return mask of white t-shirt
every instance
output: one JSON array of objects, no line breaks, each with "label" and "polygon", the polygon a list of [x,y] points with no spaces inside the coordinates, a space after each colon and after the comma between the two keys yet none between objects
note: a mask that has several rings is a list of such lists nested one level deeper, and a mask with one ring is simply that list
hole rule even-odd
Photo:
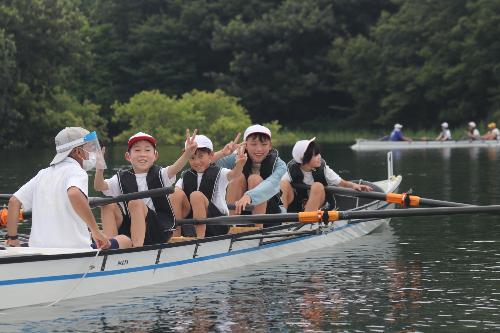
[{"label": "white t-shirt", "polygon": [[442,136],[443,140],[452,140],[451,131],[448,129],[446,129],[442,131]]},{"label": "white t-shirt", "polygon": [[[212,197],[212,203],[218,208],[220,212],[227,215],[229,212],[226,201],[226,190],[229,183],[228,174],[231,170],[226,168],[221,168],[220,172]],[[197,189],[199,189],[203,173],[197,173]],[[183,188],[183,179],[181,178],[176,182],[176,187]],[[207,199],[210,200],[210,198]]]},{"label": "white t-shirt", "polygon": [[493,140],[494,139],[496,139],[496,140],[500,139],[500,130],[498,128],[494,128],[491,132],[494,136]]},{"label": "white t-shirt", "polygon": [[[339,185],[342,179],[342,178],[327,165],[325,167],[325,177],[328,184],[330,186],[334,185],[335,186]],[[314,183],[314,179],[311,171],[305,171],[301,169],[300,169],[302,172],[304,176],[303,181],[306,185],[311,185]],[[291,183],[292,181],[291,177],[288,171],[283,175],[282,179]]]},{"label": "white t-shirt", "polygon": [[[103,195],[115,197],[122,194],[119,183],[116,173],[111,179],[104,179],[108,186],[108,190],[103,191]],[[135,174],[138,187],[138,191],[144,191],[149,190],[147,183],[147,173]],[[175,182],[176,178],[175,174],[172,178],[168,178],[168,167],[164,168],[161,168],[162,181],[165,187],[172,186]],[[155,211],[153,200],[149,197],[142,199],[147,206],[154,211]]]},{"label": "white t-shirt", "polygon": [[24,210],[32,210],[32,226],[29,241],[29,247],[68,248],[90,248],[91,236],[86,223],[80,218],[71,205],[67,192],[70,187],[77,187],[88,197],[88,175],[74,159],[67,157],[62,162],[39,171],[37,175],[19,189],[14,196],[20,200]]}]

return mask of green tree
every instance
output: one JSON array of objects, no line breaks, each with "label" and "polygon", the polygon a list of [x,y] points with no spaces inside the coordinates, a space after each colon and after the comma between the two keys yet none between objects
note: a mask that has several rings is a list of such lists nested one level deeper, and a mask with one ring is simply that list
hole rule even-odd
[{"label": "green tree", "polygon": [[[15,49],[15,57],[9,59],[15,60],[15,78],[9,83],[13,90],[6,106],[15,122],[11,128],[16,134],[16,141],[20,144],[40,144],[45,142],[39,138],[52,137],[61,128],[54,128],[46,119],[46,109],[54,104],[54,95],[61,86],[68,91],[74,91],[78,85],[80,74],[86,69],[89,58],[88,40],[84,32],[88,20],[78,11],[73,0],[5,0],[0,5],[0,30],[4,31],[3,35],[11,40],[9,49]],[[14,68],[8,61],[1,66]],[[37,128],[36,133],[32,128]]]},{"label": "green tree", "polygon": [[157,91],[146,91],[133,96],[127,104],[115,103],[112,107],[114,111],[113,121],[120,121],[127,120],[123,126],[127,129],[114,138],[115,142],[125,142],[130,136],[139,131],[145,131],[156,137],[160,144],[182,144],[185,139],[185,129],[190,128],[191,130],[198,129],[200,134],[204,134],[210,137],[216,145],[222,145],[233,139],[235,134],[250,125],[250,119],[245,109],[239,105],[236,98],[228,96],[220,90],[211,93],[196,90],[185,94],[180,98],[170,97]]}]

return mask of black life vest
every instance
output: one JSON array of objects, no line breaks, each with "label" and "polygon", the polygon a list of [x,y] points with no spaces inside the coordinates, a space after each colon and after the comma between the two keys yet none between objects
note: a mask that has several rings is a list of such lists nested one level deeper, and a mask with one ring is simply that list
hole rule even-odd
[{"label": "black life vest", "polygon": [[[175,228],[175,215],[169,200],[168,196],[151,197],[155,210],[159,226],[164,233],[169,231]],[[138,186],[133,168],[128,170],[120,170],[117,174],[121,191],[124,194],[138,191]],[[146,181],[149,189],[165,187],[162,179],[161,172],[162,168],[154,164],[149,170],[146,177]],[[124,206],[126,215],[130,217],[130,214],[128,208],[128,202],[124,202]]]},{"label": "black life vest", "polygon": [[209,201],[212,201],[213,197],[213,193],[218,181],[221,169],[221,168],[213,164],[207,168],[203,174],[200,184],[199,189],[197,182],[197,172],[192,169],[186,170],[182,173],[183,185],[183,189],[187,197],[190,198],[191,193],[198,190],[206,196]]},{"label": "black life vest", "polygon": [[[304,174],[300,168],[300,164],[295,161],[296,160],[291,160],[287,165],[288,172],[290,176],[292,185],[294,183],[304,184],[303,183]],[[295,188],[295,194],[294,201],[290,205],[288,211],[298,211],[302,210],[302,201],[307,200],[308,196],[308,189],[303,189]],[[326,162],[322,158],[320,167],[316,168],[311,171],[314,181],[322,184],[325,186],[329,185],[326,179],[325,171],[326,167]],[[326,192],[326,200],[332,208],[335,207],[335,202],[334,198],[333,193]]]},{"label": "black life vest", "polygon": [[[277,161],[278,161],[278,152],[276,149],[272,148],[268,154],[264,159],[261,164],[260,171],[260,176],[264,179],[268,178],[273,172]],[[279,192],[269,199],[267,204],[266,213],[271,214],[281,213],[280,207],[281,203],[280,190]],[[244,175],[246,180],[248,181],[248,177],[252,174],[252,159],[248,158],[243,168],[242,172]]]}]

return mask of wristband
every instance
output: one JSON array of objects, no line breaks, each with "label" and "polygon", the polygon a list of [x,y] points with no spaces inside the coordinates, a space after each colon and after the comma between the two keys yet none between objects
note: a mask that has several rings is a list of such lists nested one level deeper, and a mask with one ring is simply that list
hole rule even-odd
[{"label": "wristband", "polygon": [[7,235],[5,235],[5,239],[8,240],[16,240],[18,239],[18,235],[13,236]]}]

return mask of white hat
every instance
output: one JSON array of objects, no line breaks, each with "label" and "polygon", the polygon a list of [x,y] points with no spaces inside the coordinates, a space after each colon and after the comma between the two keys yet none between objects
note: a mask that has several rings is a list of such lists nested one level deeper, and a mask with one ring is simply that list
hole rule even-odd
[{"label": "white hat", "polygon": [[441,127],[446,128],[450,127],[449,126],[447,122],[443,122],[441,125]]},{"label": "white hat", "polygon": [[[66,127],[57,134],[55,138],[56,151],[57,153],[49,165],[53,165],[58,163],[65,159],[71,152],[73,148],[83,145],[85,142],[90,141],[85,139],[90,132],[84,128],[78,127]],[[96,132],[91,132],[94,134]]]},{"label": "white hat", "polygon": [[[197,144],[197,148],[209,148],[212,152],[213,150],[213,146],[212,142],[207,136],[203,135],[196,135],[194,139],[194,140]],[[186,140],[185,147],[187,146],[187,142]]]},{"label": "white hat", "polygon": [[311,142],[315,141],[316,137],[313,138],[309,140],[301,140],[296,142],[293,148],[292,153],[293,159],[298,163],[302,163],[303,161],[304,154],[308,147]]},{"label": "white hat", "polygon": [[261,133],[266,135],[270,137],[268,138],[271,138],[271,131],[266,127],[259,124],[254,124],[256,125],[252,125],[247,128],[244,133],[244,140],[246,140],[248,136],[257,133]]},{"label": "white hat", "polygon": [[399,129],[403,128],[403,125],[402,125],[398,123],[397,122],[394,126],[395,129]]},{"label": "white hat", "polygon": [[472,121],[468,123],[468,126],[473,128],[477,127],[476,126],[475,122]]}]

